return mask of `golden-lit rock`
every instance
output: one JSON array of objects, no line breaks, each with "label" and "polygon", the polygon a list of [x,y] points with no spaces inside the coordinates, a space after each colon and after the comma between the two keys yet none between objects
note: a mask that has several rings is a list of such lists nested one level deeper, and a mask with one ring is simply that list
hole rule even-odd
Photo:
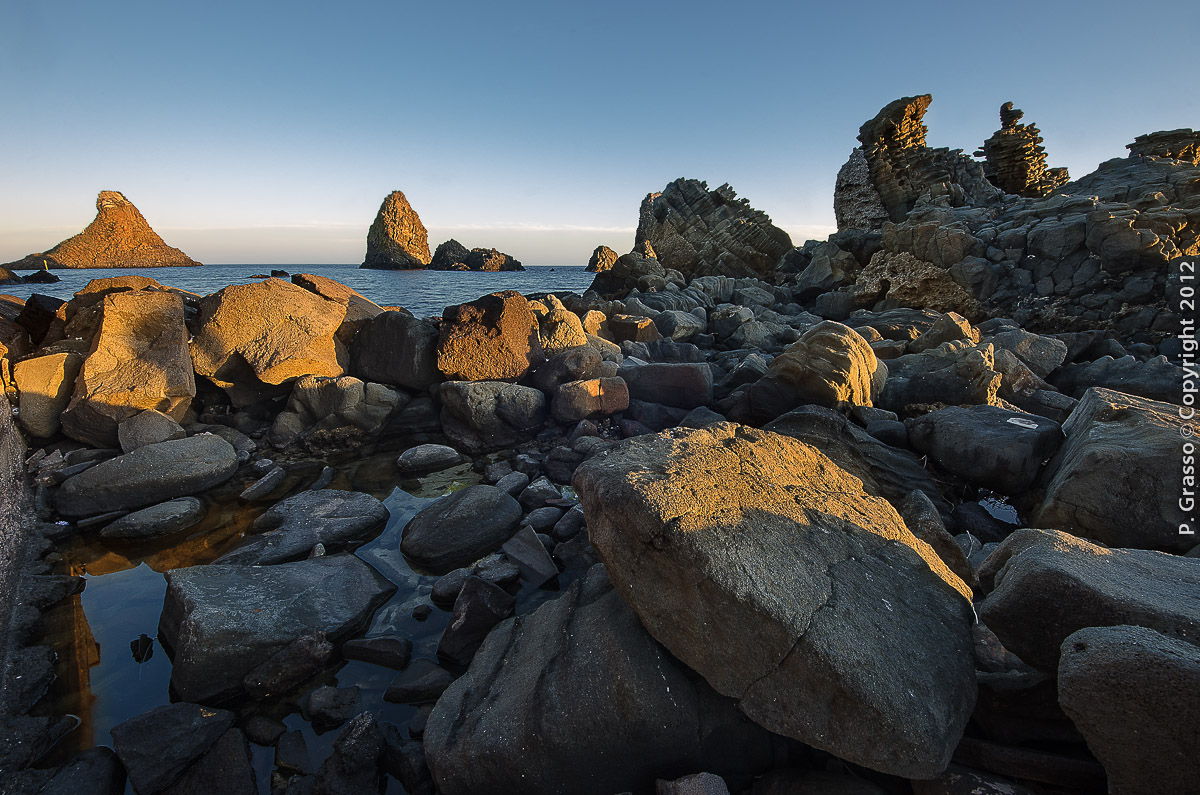
[{"label": "golden-lit rock", "polygon": [[515,380],[544,359],[538,322],[525,298],[515,291],[509,290],[481,297],[475,301],[445,308],[437,355],[438,368],[447,380],[466,381],[501,380]]},{"label": "golden-lit rock", "polygon": [[388,195],[383,202],[368,232],[366,256],[361,268],[390,269],[421,269],[428,265],[431,259],[426,228],[402,192],[397,190]]}]

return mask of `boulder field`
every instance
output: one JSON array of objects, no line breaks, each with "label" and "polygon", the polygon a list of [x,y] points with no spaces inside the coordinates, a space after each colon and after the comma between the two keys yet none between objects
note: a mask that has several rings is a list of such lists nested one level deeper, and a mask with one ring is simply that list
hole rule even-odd
[{"label": "boulder field", "polygon": [[[314,275],[274,278],[195,296],[139,275],[95,280],[66,302],[44,296],[0,301],[0,377],[17,413],[4,412],[5,483],[30,559],[17,583],[4,692],[16,711],[0,720],[0,792],[147,792],[260,792],[255,772],[269,756],[272,793],[382,792],[389,776],[409,793],[914,793],[1184,793],[1200,775],[1193,741],[1200,736],[1200,554],[1181,501],[1184,391],[1175,263],[1197,250],[1198,134],[1180,130],[1139,137],[1128,154],[1075,181],[1048,164],[1038,130],[1008,103],[978,159],[926,145],[928,95],[894,101],[866,124],[836,186],[837,234],[799,246],[729,188],[681,178],[642,202],[634,251],[595,250],[585,294],[491,293],[422,319]],[[76,547],[167,563],[156,639],[171,660],[171,699],[112,728],[113,747],[49,756],[72,722],[49,714],[55,653],[36,621],[87,585],[58,566]],[[401,192],[384,200],[363,267],[505,267],[504,255],[446,242],[430,255],[424,228]]]}]

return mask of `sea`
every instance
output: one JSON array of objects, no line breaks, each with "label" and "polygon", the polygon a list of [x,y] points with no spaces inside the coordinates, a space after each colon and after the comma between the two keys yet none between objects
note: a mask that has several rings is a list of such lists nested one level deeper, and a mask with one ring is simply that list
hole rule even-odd
[{"label": "sea", "polygon": [[439,316],[446,306],[463,303],[499,290],[515,290],[523,294],[568,292],[583,293],[591,284],[594,274],[586,271],[584,266],[535,266],[519,272],[479,272],[361,269],[355,264],[253,265],[230,264],[189,267],[122,269],[59,269],[52,272],[61,278],[58,283],[0,285],[0,292],[25,298],[37,292],[67,300],[93,279],[133,274],[150,277],[165,285],[204,295],[215,292],[228,285],[254,282],[277,269],[291,274],[308,273],[330,278],[354,289],[379,305],[403,307],[419,317]]}]

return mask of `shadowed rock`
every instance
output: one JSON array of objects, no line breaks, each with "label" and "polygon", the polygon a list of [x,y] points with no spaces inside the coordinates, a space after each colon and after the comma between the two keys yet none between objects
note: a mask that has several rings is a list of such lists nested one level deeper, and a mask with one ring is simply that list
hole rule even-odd
[{"label": "shadowed rock", "polygon": [[136,207],[117,191],[101,191],[96,200],[97,216],[81,233],[62,242],[48,251],[29,255],[6,266],[19,269],[41,269],[44,263],[52,268],[124,268],[197,266],[201,265],[178,249],[168,246],[149,225]]}]

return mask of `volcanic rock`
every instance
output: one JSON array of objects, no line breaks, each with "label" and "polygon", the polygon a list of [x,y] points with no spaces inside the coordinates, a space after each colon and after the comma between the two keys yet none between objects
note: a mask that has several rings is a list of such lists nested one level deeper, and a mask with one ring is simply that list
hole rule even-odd
[{"label": "volcanic rock", "polygon": [[41,269],[44,263],[53,268],[119,268],[200,266],[179,249],[168,246],[149,225],[136,207],[117,191],[101,191],[96,200],[97,216],[81,233],[58,244],[47,252],[32,254],[6,266],[19,269]]},{"label": "volcanic rock", "polygon": [[646,276],[664,277],[666,271],[661,263],[656,259],[632,252],[622,256],[607,270],[598,272],[589,289],[598,293],[605,299],[623,298],[632,289],[638,286],[639,280]]},{"label": "volcanic rock", "polygon": [[619,257],[616,252],[604,245],[599,245],[593,252],[585,269],[588,272],[602,272],[611,269]]},{"label": "volcanic rock", "polygon": [[439,574],[470,564],[497,549],[512,536],[522,517],[521,507],[513,497],[495,486],[475,485],[441,498],[418,513],[405,528],[400,546],[405,555],[421,566]]},{"label": "volcanic rock", "polygon": [[455,240],[451,239],[438,247],[429,265],[430,270],[481,271],[495,272],[504,271],[521,271],[525,270],[520,262],[509,255],[494,249],[477,248],[468,250]]},{"label": "volcanic rock", "polygon": [[351,347],[352,373],[363,380],[396,385],[420,391],[442,380],[442,376],[437,367],[437,349],[440,332],[434,323],[414,317],[404,312],[390,311],[382,313],[360,327]]},{"label": "volcanic rock", "polygon": [[871,180],[870,168],[861,148],[855,147],[846,163],[840,169],[836,178],[834,196],[834,212],[838,230],[878,230],[890,219],[877,190]]},{"label": "volcanic rock", "polygon": [[1187,128],[1156,132],[1135,137],[1135,141],[1125,147],[1130,150],[1132,156],[1173,159],[1190,162],[1194,165],[1200,165],[1200,133]]},{"label": "volcanic rock", "polygon": [[1034,125],[1019,123],[1024,114],[1021,110],[1015,109],[1012,102],[1006,102],[1000,107],[1001,129],[990,137],[974,155],[985,158],[984,173],[992,184],[1009,194],[1026,197],[1041,197],[1049,195],[1069,181],[1067,168],[1047,168],[1045,151],[1039,129]]},{"label": "volcanic rock", "polygon": [[60,428],[60,415],[70,401],[76,378],[84,360],[81,355],[73,352],[64,352],[22,359],[12,366],[12,375],[20,394],[20,412],[18,420],[23,428],[34,437],[48,438],[54,436]]},{"label": "volcanic rock", "polygon": [[335,644],[363,629],[374,611],[396,588],[363,561],[351,555],[333,555],[260,568],[240,566],[198,566],[167,571],[167,591],[159,627],[160,638],[173,656],[172,687],[180,697],[210,703],[239,694],[246,674],[299,637],[321,631]]},{"label": "volcanic rock", "polygon": [[473,453],[481,453],[512,446],[531,439],[543,428],[547,414],[547,398],[539,389],[497,381],[451,381],[443,384],[438,392],[442,402],[441,417],[444,434],[460,449]]},{"label": "volcanic rock", "polygon": [[858,276],[851,293],[855,304],[868,307],[885,300],[893,306],[929,309],[941,312],[956,312],[968,318],[977,318],[981,312],[978,302],[952,279],[948,272],[905,252],[899,253],[880,251],[873,255],[869,264]]},{"label": "volcanic rock", "polygon": [[437,353],[437,367],[448,380],[467,381],[500,380],[516,380],[544,359],[539,333],[539,324],[526,299],[515,291],[510,290],[483,296],[475,301],[445,308]]},{"label": "volcanic rock", "polygon": [[135,540],[141,541],[168,535],[190,528],[200,522],[205,516],[207,509],[203,501],[194,497],[182,497],[129,513],[104,527],[100,532],[100,537],[106,539]]},{"label": "volcanic rock", "polygon": [[393,269],[420,269],[430,264],[431,258],[425,226],[402,192],[397,190],[388,195],[383,202],[368,232],[366,257],[360,268]]},{"label": "volcanic rock", "polygon": [[431,269],[442,270],[463,269],[454,267],[461,264],[465,269],[465,261],[471,251],[453,238],[438,245],[430,263]]},{"label": "volcanic rock", "polygon": [[770,277],[780,259],[793,248],[788,234],[773,225],[766,214],[754,209],[727,184],[710,191],[704,181],[679,179],[667,185],[663,192],[648,194],[640,208],[635,248],[648,241],[663,267],[680,271],[687,278],[708,275]]},{"label": "volcanic rock", "polygon": [[718,691],[738,699],[740,709],[760,725],[862,765],[896,775],[922,778],[944,770],[971,712],[975,695],[970,592],[926,544],[913,536],[888,502],[867,495],[858,481],[812,447],[788,437],[722,422],[699,430],[679,429],[633,438],[579,466],[574,479],[595,548],[606,565],[617,591],[629,602],[651,634]]},{"label": "volcanic rock", "polygon": [[192,703],[178,702],[158,707],[115,726],[111,730],[114,748],[129,776],[129,780],[139,793],[158,793],[167,788],[195,761],[217,743],[233,724],[235,716],[229,711],[209,708]]}]

